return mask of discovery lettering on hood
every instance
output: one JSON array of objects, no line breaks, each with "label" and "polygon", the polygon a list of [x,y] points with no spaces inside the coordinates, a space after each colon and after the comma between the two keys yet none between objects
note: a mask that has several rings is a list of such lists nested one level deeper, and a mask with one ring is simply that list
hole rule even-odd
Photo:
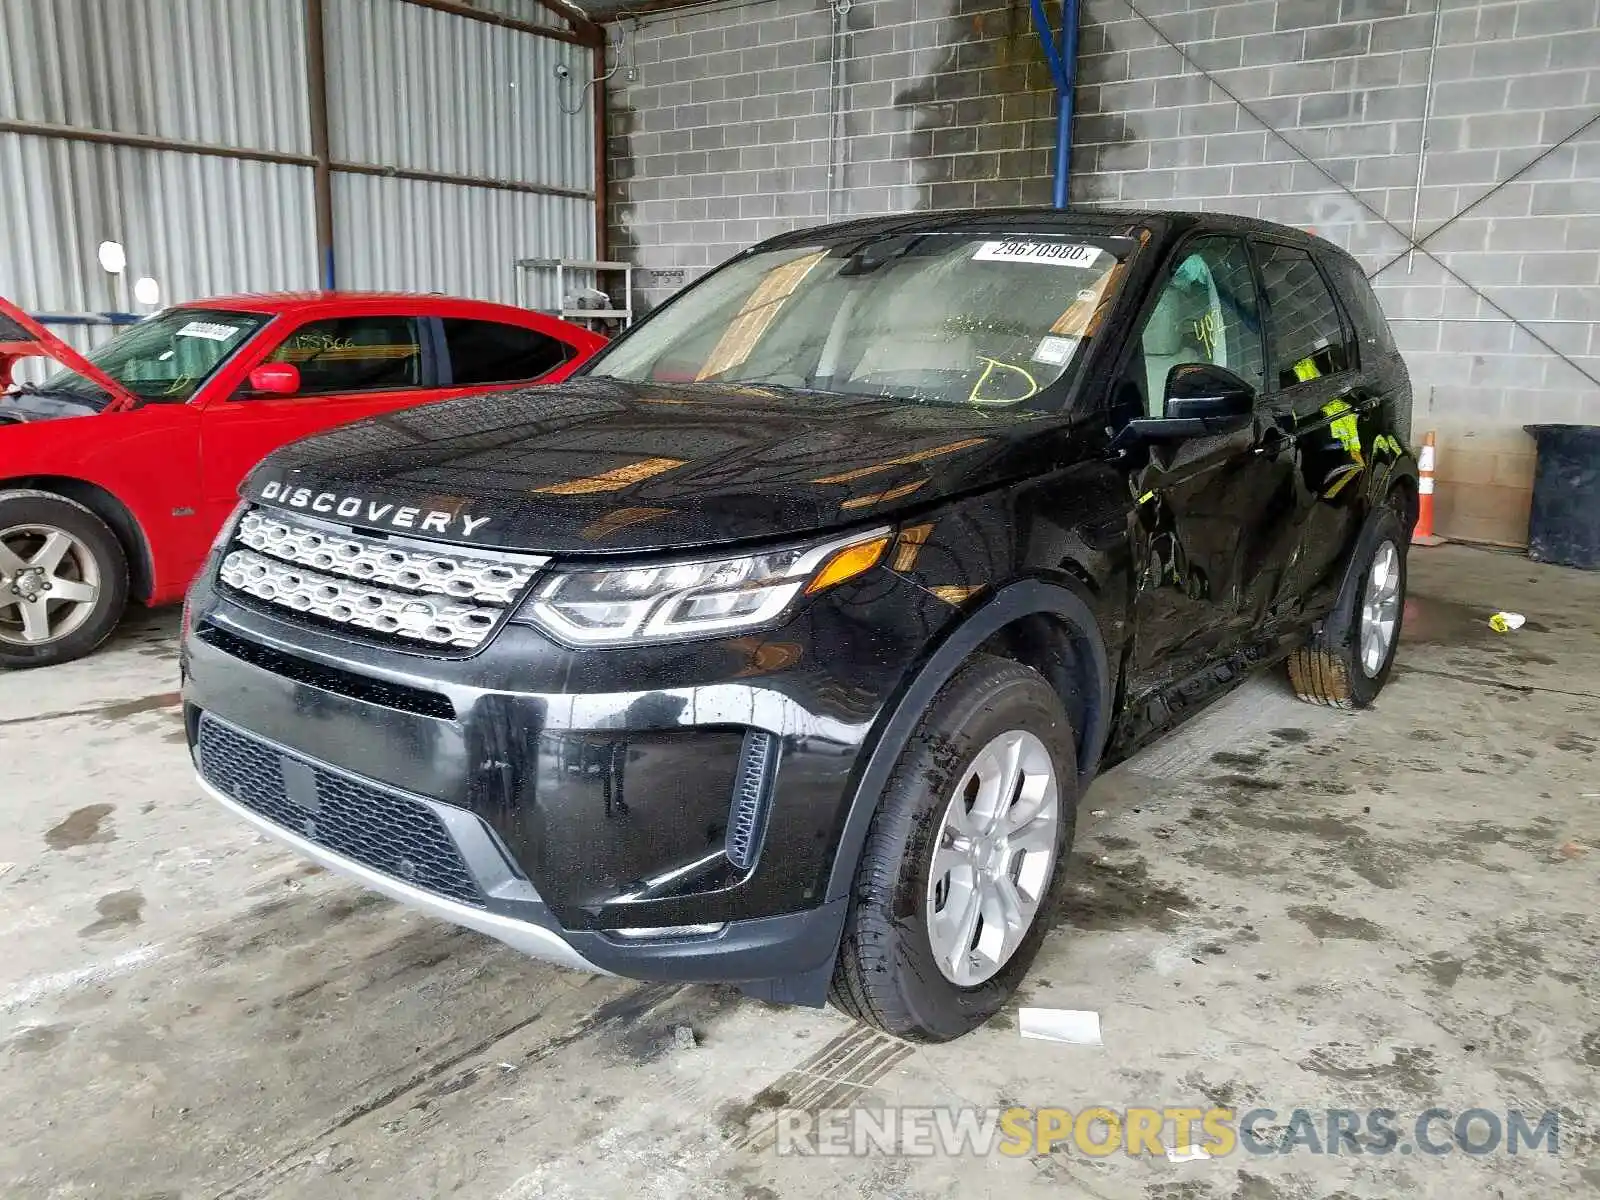
[{"label": "discovery lettering on hood", "polygon": [[364,525],[445,534],[454,533],[453,524],[459,522],[459,536],[468,537],[492,519],[436,510],[424,510],[414,506],[398,506],[393,503],[294,486],[276,479],[264,485],[260,494],[262,501],[359,522]]}]

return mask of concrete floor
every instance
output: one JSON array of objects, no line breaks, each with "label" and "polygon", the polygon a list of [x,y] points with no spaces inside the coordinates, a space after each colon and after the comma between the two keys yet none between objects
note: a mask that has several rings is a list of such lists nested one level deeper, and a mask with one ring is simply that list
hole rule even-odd
[{"label": "concrete floor", "polygon": [[[1416,552],[1400,666],[1378,709],[1352,716],[1296,704],[1277,675],[1250,683],[1175,735],[1101,779],[1083,802],[1068,908],[1029,977],[1022,1003],[1100,1011],[1102,1048],[1022,1042],[1010,1013],[956,1045],[917,1049],[856,1030],[833,1012],[773,1009],[719,990],[642,985],[565,973],[407,912],[303,866],[203,800],[191,784],[175,699],[174,613],[137,615],[102,654],[61,669],[0,678],[0,1195],[36,1197],[671,1197],[1038,1196],[1205,1200],[1419,1195],[1561,1197],[1598,1189],[1600,777],[1600,578],[1462,547]],[[1429,1107],[1560,1110],[1560,1155],[1232,1156],[1198,1163],[1065,1152],[1023,1158],[780,1158],[761,1134],[772,1106],[1057,1104],[1076,1110],[1095,1103],[1118,1107],[1221,1103],[1244,1109],[1394,1108],[1405,1124]],[[1483,623],[1496,607],[1525,612],[1527,628],[1502,637]]]}]

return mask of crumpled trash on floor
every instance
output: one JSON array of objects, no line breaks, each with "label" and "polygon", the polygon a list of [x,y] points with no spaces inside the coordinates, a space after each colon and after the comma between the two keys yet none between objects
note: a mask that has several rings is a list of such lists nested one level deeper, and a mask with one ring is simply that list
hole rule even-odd
[{"label": "crumpled trash on floor", "polygon": [[1023,1038],[1043,1040],[1065,1043],[1097,1046],[1102,1044],[1099,1015],[1095,1010],[1070,1010],[1026,1007],[1018,1010],[1019,1031]]},{"label": "crumpled trash on floor", "polygon": [[1502,611],[1494,613],[1489,619],[1488,623],[1496,632],[1503,633],[1519,629],[1524,625],[1526,620],[1525,616],[1519,613]]}]

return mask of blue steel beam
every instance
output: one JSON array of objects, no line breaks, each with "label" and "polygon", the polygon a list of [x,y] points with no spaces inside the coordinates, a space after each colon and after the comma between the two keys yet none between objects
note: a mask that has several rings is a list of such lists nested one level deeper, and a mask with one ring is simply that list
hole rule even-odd
[{"label": "blue steel beam", "polygon": [[76,326],[97,326],[104,325],[119,326],[136,324],[152,314],[141,314],[111,311],[107,312],[61,313],[29,313],[32,319],[43,325]]},{"label": "blue steel beam", "polygon": [[1068,207],[1071,149],[1071,128],[1076,69],[1079,15],[1079,0],[1063,0],[1062,26],[1058,36],[1053,31],[1042,0],[1030,0],[1033,19],[1057,93],[1056,149],[1053,184],[1053,202],[1056,209]]}]

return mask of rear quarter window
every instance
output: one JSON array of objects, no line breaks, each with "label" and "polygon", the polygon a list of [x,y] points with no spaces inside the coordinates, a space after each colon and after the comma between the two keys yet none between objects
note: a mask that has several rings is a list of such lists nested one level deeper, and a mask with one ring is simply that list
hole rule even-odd
[{"label": "rear quarter window", "polygon": [[1361,341],[1386,353],[1394,353],[1397,349],[1393,334],[1379,301],[1369,281],[1356,263],[1341,257],[1323,257],[1323,264],[1333,279],[1356,326]]},{"label": "rear quarter window", "polygon": [[442,322],[447,349],[450,357],[453,382],[457,385],[483,385],[536,380],[569,360],[577,352],[572,345],[538,331],[519,326],[469,319],[444,318]]}]

